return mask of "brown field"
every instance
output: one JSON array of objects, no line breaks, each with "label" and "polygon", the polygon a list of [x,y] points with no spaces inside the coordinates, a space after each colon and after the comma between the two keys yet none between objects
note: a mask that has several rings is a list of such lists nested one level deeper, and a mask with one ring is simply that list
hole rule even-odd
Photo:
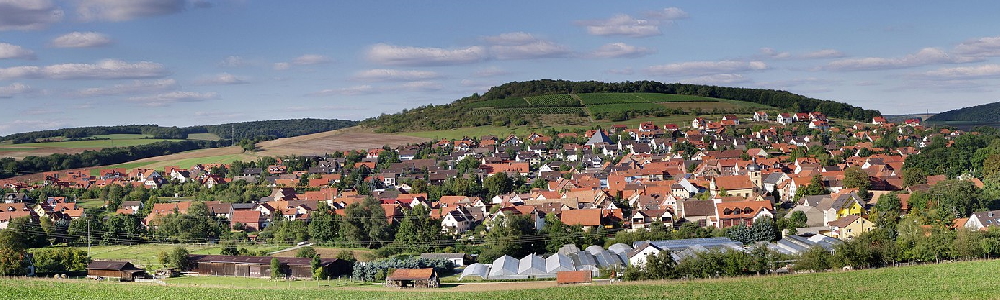
[{"label": "brown field", "polygon": [[269,141],[258,143],[258,150],[257,155],[264,156],[307,155],[321,155],[337,151],[360,150],[374,148],[380,148],[386,145],[393,147],[409,144],[414,144],[429,141],[429,139],[409,136],[373,133],[371,130],[354,127],[345,129]]},{"label": "brown field", "polygon": [[[373,133],[370,129],[354,128],[343,129],[258,143],[258,151],[253,153],[244,153],[240,147],[230,147],[203,149],[142,159],[125,163],[124,165],[143,163],[141,167],[156,169],[202,158],[210,160],[217,159],[238,159],[249,161],[265,156],[306,155],[321,155],[338,151],[361,150],[372,148],[380,148],[385,145],[392,147],[409,144],[420,143],[431,139],[411,136]],[[32,151],[44,150],[53,153],[77,153],[89,149],[79,148],[46,148],[42,149],[32,149]],[[45,178],[40,174],[32,174],[11,178],[18,181],[29,182],[36,182]],[[101,169],[110,166],[97,166],[78,170]],[[215,163],[215,161],[206,161],[198,163]],[[2,156],[12,156],[10,151]]]}]

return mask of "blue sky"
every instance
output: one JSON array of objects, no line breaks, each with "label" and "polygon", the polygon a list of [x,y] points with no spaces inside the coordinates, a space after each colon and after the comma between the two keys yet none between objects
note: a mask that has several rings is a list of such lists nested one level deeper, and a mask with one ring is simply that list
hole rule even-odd
[{"label": "blue sky", "polygon": [[502,83],[543,78],[610,81],[645,80],[781,89],[817,98],[841,101],[891,114],[934,112],[998,101],[996,86],[1000,77],[1000,3],[993,1],[963,1],[960,6],[924,1],[431,1],[73,0],[0,0],[0,104],[0,134],[65,127],[126,124],[195,125],[266,119],[319,118],[359,119],[427,104],[443,104]]}]

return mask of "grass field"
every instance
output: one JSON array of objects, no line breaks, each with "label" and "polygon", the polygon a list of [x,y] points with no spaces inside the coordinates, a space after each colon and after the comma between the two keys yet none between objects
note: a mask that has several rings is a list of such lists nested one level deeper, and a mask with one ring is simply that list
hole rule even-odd
[{"label": "grass field", "polygon": [[211,133],[191,133],[193,134],[189,134],[187,138],[191,140],[199,140],[216,141],[221,139],[218,135]]},{"label": "grass field", "polygon": [[[556,126],[537,128],[522,126],[509,128],[507,127],[485,126],[460,128],[448,130],[424,131],[398,133],[403,135],[427,138],[436,140],[441,139],[459,139],[463,137],[480,137],[484,135],[492,135],[504,137],[512,133],[522,136],[536,131],[541,133],[549,128],[554,128],[557,130],[567,129],[571,130],[578,129],[589,129],[596,126],[603,128],[609,128],[613,125],[618,124],[623,124],[633,128],[637,127],[641,122],[653,122],[659,125],[668,124],[672,123],[682,127],[686,124],[690,124],[691,120],[696,116],[686,115],[674,115],[663,117],[644,117],[618,122],[607,120],[598,120],[594,122],[588,122],[583,125],[571,126]],[[721,119],[722,115],[702,115],[698,116],[708,119],[715,120]],[[749,117],[749,115],[738,115],[740,117]]]},{"label": "grass field", "polygon": [[85,299],[373,299],[517,299],[521,300],[536,299],[554,300],[569,299],[1000,299],[1000,286],[994,272],[1000,267],[1000,260],[950,263],[870,270],[818,273],[781,276],[764,276],[687,281],[670,281],[564,286],[541,282],[455,285],[447,284],[442,288],[429,290],[400,290],[374,286],[364,287],[321,287],[313,281],[313,288],[307,283],[293,287],[291,283],[255,282],[232,278],[233,283],[227,284],[225,279],[205,279],[204,284],[214,287],[194,287],[198,279],[170,279],[168,285],[100,283],[78,280],[54,280],[0,279],[0,299],[49,299],[62,298]]},{"label": "grass field", "polygon": [[[157,255],[162,251],[172,249],[176,245],[164,244],[142,244],[129,246],[120,245],[112,246],[93,246],[91,252],[91,257],[96,260],[127,260],[137,265],[141,265],[147,268],[157,268],[161,267],[157,259]],[[183,246],[192,254],[220,254],[222,249],[221,245],[188,244]],[[267,251],[276,251],[289,247],[285,245],[240,245],[239,247],[254,251],[266,250]]]}]

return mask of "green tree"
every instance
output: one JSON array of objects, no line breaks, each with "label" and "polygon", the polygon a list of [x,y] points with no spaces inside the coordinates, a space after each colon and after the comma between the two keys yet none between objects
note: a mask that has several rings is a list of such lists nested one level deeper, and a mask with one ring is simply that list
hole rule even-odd
[{"label": "green tree", "polygon": [[488,176],[483,182],[483,186],[487,191],[487,198],[491,198],[497,195],[505,194],[509,193],[513,191],[513,182],[505,172],[501,172]]},{"label": "green tree", "polygon": [[832,255],[825,249],[819,246],[814,246],[801,254],[795,263],[794,268],[796,270],[800,270],[823,271],[831,269],[831,263]]},{"label": "green tree", "polygon": [[858,166],[854,166],[844,169],[844,177],[843,184],[844,188],[855,188],[860,189],[866,191],[871,187],[871,181],[867,172]]},{"label": "green tree", "polygon": [[189,270],[192,266],[189,256],[189,251],[183,247],[175,247],[172,249],[159,252],[158,257],[160,264],[183,271]]},{"label": "green tree", "polygon": [[279,278],[283,276],[283,273],[281,269],[281,265],[280,261],[276,258],[272,258],[270,262],[270,275],[271,279],[275,279]]},{"label": "green tree", "polygon": [[298,249],[296,253],[295,257],[300,258],[310,258],[317,257],[318,255],[315,249],[316,248],[314,248],[310,246],[306,246],[308,247],[303,247]]},{"label": "green tree", "polygon": [[386,241],[393,237],[385,212],[379,202],[372,197],[366,197],[363,201],[350,204],[345,210],[345,214],[340,227],[341,236],[348,242],[371,248],[375,248],[379,247]]},{"label": "green tree", "polygon": [[341,221],[338,215],[324,203],[321,201],[318,209],[310,214],[310,222],[308,226],[309,230],[309,236],[314,240],[320,242],[331,242],[338,238],[339,226]]},{"label": "green tree", "polygon": [[398,250],[410,252],[425,252],[432,251],[440,243],[443,238],[441,231],[441,221],[430,217],[430,209],[423,205],[419,205],[406,212],[403,219],[400,223],[395,236],[393,247]]}]

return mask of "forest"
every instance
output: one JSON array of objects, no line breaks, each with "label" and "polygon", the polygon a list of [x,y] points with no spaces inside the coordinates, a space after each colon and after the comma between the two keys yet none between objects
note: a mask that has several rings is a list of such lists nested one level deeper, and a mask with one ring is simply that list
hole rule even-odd
[{"label": "forest", "polygon": [[958,109],[940,113],[933,116],[927,119],[928,122],[964,121],[966,122],[989,123],[1000,123],[1000,101],[992,103]]},{"label": "forest", "polygon": [[97,135],[120,134],[139,134],[148,135],[155,139],[186,139],[189,133],[213,133],[225,140],[230,140],[235,132],[237,139],[260,140],[269,140],[328,131],[354,126],[358,122],[349,120],[325,119],[307,119],[271,120],[242,122],[213,125],[199,125],[187,127],[167,127],[156,125],[133,125],[99,126],[45,130],[22,133],[16,133],[0,137],[0,141],[10,141],[14,143],[30,143],[58,137],[68,140],[84,139]]},{"label": "forest", "polygon": [[513,113],[497,115],[487,115],[477,114],[475,108],[487,105],[482,102],[497,103],[501,99],[558,94],[619,93],[648,93],[685,95],[735,100],[765,105],[792,112],[808,112],[819,111],[830,117],[866,121],[882,114],[875,110],[868,110],[840,102],[812,98],[784,91],[775,90],[727,87],[675,83],[671,84],[649,81],[607,83],[594,81],[573,82],[573,81],[544,79],[524,82],[513,82],[494,87],[482,95],[476,94],[460,99],[448,105],[428,105],[406,110],[396,114],[385,114],[362,121],[362,125],[387,133],[422,130],[441,130],[488,125],[500,126],[525,124],[531,116],[520,113]]}]

